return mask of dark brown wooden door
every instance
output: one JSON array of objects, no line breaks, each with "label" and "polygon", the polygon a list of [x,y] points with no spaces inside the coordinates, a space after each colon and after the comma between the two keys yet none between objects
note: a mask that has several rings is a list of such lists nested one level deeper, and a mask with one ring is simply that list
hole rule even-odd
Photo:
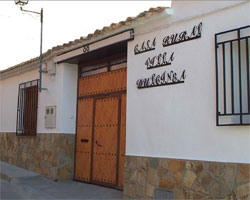
[{"label": "dark brown wooden door", "polygon": [[33,86],[35,87],[25,88],[25,92],[24,115],[24,135],[30,135],[32,136],[36,134],[37,120],[37,113],[38,95],[38,90],[37,86]]},{"label": "dark brown wooden door", "polygon": [[122,188],[123,184],[123,170],[125,150],[125,137],[126,132],[125,128],[126,124],[126,68],[118,70],[82,78],[79,78],[78,87],[78,97],[76,141],[75,168],[75,180],[94,183],[118,188]]}]

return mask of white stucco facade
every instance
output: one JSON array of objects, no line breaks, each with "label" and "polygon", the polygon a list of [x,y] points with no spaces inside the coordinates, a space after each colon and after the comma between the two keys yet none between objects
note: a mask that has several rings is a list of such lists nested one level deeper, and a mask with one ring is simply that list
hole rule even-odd
[{"label": "white stucco facade", "polygon": [[0,84],[2,89],[1,92],[1,112],[0,110],[1,116],[1,123],[0,132],[15,132],[16,130],[16,126],[17,108],[18,90],[19,84],[24,82],[33,80],[38,79],[39,75],[38,70],[32,70],[30,71],[25,73],[21,73],[18,75],[10,77],[6,79],[0,80]]},{"label": "white stucco facade", "polygon": [[[77,90],[77,65],[63,64],[59,64],[56,68],[56,75],[43,74],[43,88],[47,88],[49,90],[45,90],[38,94],[37,129],[37,133],[75,133],[76,100]],[[34,80],[39,78],[39,74],[38,69],[33,70],[0,80],[1,93],[0,110],[1,116],[1,120],[0,132],[15,132],[16,130],[17,102],[18,96],[18,88],[19,84],[28,81]],[[56,106],[56,128],[45,128],[45,106]]]},{"label": "white stucco facade", "polygon": [[[235,1],[182,1],[173,1],[172,6],[172,15],[167,11],[151,21],[138,23],[134,29],[134,40],[128,42],[127,67],[127,114],[126,137],[126,155],[168,158],[246,163],[250,163],[250,126],[236,126],[220,127],[216,126],[216,88],[214,35],[219,32],[250,25],[250,3]],[[49,89],[39,93],[38,104],[37,133],[75,133],[76,119],[77,83],[78,65],[62,63],[56,65],[56,75],[43,74],[43,87]],[[18,84],[39,78],[38,68],[0,80],[0,132],[16,132],[17,103],[18,95]],[[147,78],[153,74],[160,75],[165,71],[172,71],[182,75],[184,70],[186,75],[184,83],[166,86],[138,89],[136,83],[138,79]],[[190,32],[194,26],[198,26],[202,21],[202,34],[200,38],[165,47],[162,46],[162,41],[165,36],[184,31]],[[174,51],[174,58],[171,65],[147,70],[145,63],[147,59],[167,51],[167,59]],[[56,128],[45,128],[45,106],[56,106]],[[156,45],[155,50],[135,55],[134,48],[137,44],[141,44],[145,41],[152,39],[156,38]]]},{"label": "white stucco facade", "polygon": [[[187,2],[174,1],[172,4],[173,15],[164,18],[159,22],[140,27],[135,29],[135,36],[134,40],[128,43],[128,57],[127,104],[126,154],[138,156],[170,158],[200,160],[230,162],[250,163],[250,130],[249,126],[238,126],[220,127],[216,126],[216,88],[214,35],[219,32],[241,27],[250,24],[250,3],[222,1],[217,2],[213,1]],[[166,86],[138,89],[136,83],[138,79],[150,77],[153,73],[161,75],[165,71],[169,72],[172,70],[180,74],[184,69],[186,73],[185,83]],[[198,25],[202,21],[202,34],[200,38],[165,47],[162,46],[162,41],[165,36],[184,31],[190,32],[194,25]],[[147,70],[145,63],[146,59],[165,52],[167,52],[168,57],[174,51],[174,60],[171,65]],[[152,41],[156,36],[156,45],[155,50],[134,55],[134,46],[148,40]]]}]

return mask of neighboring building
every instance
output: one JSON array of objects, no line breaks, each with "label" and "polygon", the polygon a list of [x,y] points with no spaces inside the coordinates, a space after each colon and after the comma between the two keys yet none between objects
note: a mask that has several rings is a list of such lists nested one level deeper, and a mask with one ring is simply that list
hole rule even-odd
[{"label": "neighboring building", "polygon": [[135,18],[129,18],[124,22],[113,24],[83,38],[55,48],[44,54],[44,68],[49,72],[43,76],[43,87],[49,89],[37,93],[39,57],[0,72],[0,116],[1,160],[39,173],[53,180],[62,179],[71,179],[123,189],[124,198],[149,198],[202,199],[209,198],[250,199],[250,90],[249,49],[250,27],[249,1],[172,1],[172,8],[156,8],[140,14]]}]

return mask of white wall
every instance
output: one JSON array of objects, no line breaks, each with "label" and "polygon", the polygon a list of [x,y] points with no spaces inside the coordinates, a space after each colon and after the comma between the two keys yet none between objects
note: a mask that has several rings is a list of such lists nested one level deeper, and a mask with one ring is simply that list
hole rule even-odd
[{"label": "white wall", "polygon": [[71,133],[75,133],[76,119],[76,115],[77,85],[77,79],[78,69],[77,65],[68,64],[64,64],[63,86],[62,99],[62,112],[63,114],[61,119],[62,125],[62,129],[64,132]]},{"label": "white wall", "polygon": [[39,75],[38,70],[33,70],[13,77],[7,78],[9,79],[0,80],[0,84],[2,88],[0,95],[2,100],[0,103],[1,103],[1,108],[0,112],[1,116],[1,121],[0,132],[15,132],[16,130],[16,123],[17,109],[18,89],[20,83],[32,80],[37,79]]},{"label": "white wall", "polygon": [[[56,75],[52,75],[44,74],[42,84],[43,88],[47,88],[49,89],[40,93],[39,92],[38,103],[37,133],[75,133],[75,118],[71,116],[75,116],[76,106],[76,98],[77,90],[76,92],[77,82],[77,65],[59,64],[56,69]],[[2,88],[0,95],[2,100],[0,101],[1,105],[0,110],[1,121],[0,132],[16,132],[17,97],[18,99],[18,87],[20,83],[40,78],[39,77],[38,69],[23,73],[19,74],[21,75],[11,77],[0,81],[0,84]],[[45,128],[45,106],[56,106],[56,128],[50,128],[52,129]],[[69,98],[69,94],[71,94]]]},{"label": "white wall", "polygon": [[[126,155],[187,159],[231,162],[250,163],[250,126],[216,127],[216,95],[215,62],[214,34],[223,31],[245,26],[250,24],[249,2],[228,8],[224,8],[229,5],[235,4],[235,2],[198,1],[185,3],[175,0],[172,4],[174,15],[160,22],[145,26],[135,30],[135,37],[134,41],[129,42],[128,51],[127,111]],[[136,81],[141,78],[150,77],[153,73],[160,74],[166,71],[175,71],[180,72],[185,69],[187,74],[185,83],[173,85],[141,89],[137,89],[136,85]],[[193,40],[163,48],[161,44],[164,36],[190,29],[199,22],[203,22],[202,37],[199,39]],[[175,58],[171,65],[149,70],[146,69],[145,62],[147,58],[165,52],[175,52]],[[134,55],[134,46],[157,36],[157,41],[156,50],[136,55]],[[147,34],[142,33],[158,26],[166,28]],[[212,9],[216,10],[223,8],[222,10],[210,13]],[[198,9],[208,13],[203,15]]]},{"label": "white wall", "polygon": [[[43,87],[49,90],[41,92],[39,98],[38,119],[38,133],[75,133],[75,117],[72,118],[72,116],[75,116],[76,107],[77,83],[77,65],[71,65],[63,63],[56,66],[56,75],[54,76],[49,75],[45,75],[43,79]],[[51,129],[45,128],[45,122],[44,118],[45,112],[45,106],[56,106],[56,128]],[[68,94],[71,94],[70,98]]]},{"label": "white wall", "polygon": [[2,108],[3,110],[2,105],[2,101],[3,95],[2,96],[1,94],[3,94],[2,86],[1,81],[0,82],[0,131],[2,126],[3,126],[2,123],[3,125],[2,117],[3,119],[2,112]]}]

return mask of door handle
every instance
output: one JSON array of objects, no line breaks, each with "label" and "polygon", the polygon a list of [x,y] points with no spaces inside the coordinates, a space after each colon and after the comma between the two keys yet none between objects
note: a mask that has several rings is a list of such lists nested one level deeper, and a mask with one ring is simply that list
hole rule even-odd
[{"label": "door handle", "polygon": [[99,144],[97,140],[94,142],[98,145],[97,146],[101,147],[103,146]]},{"label": "door handle", "polygon": [[84,142],[86,143],[90,140],[86,139],[81,139],[81,142],[85,143]]}]

